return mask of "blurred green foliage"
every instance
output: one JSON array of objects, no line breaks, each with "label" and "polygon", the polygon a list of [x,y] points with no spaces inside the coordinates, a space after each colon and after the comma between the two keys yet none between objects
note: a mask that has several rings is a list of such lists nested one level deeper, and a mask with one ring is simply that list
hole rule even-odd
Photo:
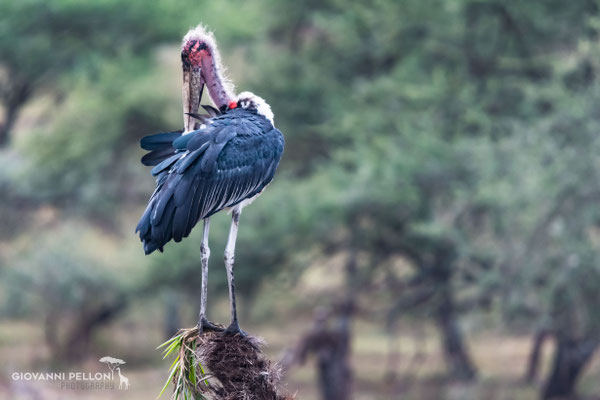
[{"label": "blurred green foliage", "polygon": [[[53,235],[54,227],[39,224],[39,208],[47,205],[58,212],[54,225],[71,225],[75,219],[109,231],[109,236],[120,243],[119,256],[135,265],[137,287],[124,289],[120,280],[106,282],[90,272],[90,278],[120,292],[138,290],[141,296],[162,287],[179,287],[196,301],[199,283],[199,231],[179,245],[167,245],[165,254],[144,259],[131,230],[152,188],[152,180],[138,162],[137,140],[148,133],[180,128],[179,88],[165,75],[178,73],[178,41],[190,25],[202,22],[214,30],[239,91],[252,90],[272,104],[277,126],[286,135],[286,150],[278,175],[264,195],[243,213],[238,243],[236,277],[240,291],[250,299],[276,273],[299,274],[317,258],[357,251],[362,289],[356,292],[362,306],[392,326],[398,318],[452,314],[453,318],[493,310],[500,325],[531,330],[549,320],[560,321],[556,309],[578,309],[587,321],[600,299],[583,283],[600,271],[595,257],[599,243],[600,98],[598,94],[600,7],[597,1],[391,1],[347,2],[338,0],[289,2],[271,0],[218,2],[62,1],[9,1],[0,3],[0,67],[7,89],[14,83],[31,87],[22,104],[33,104],[31,114],[22,114],[17,137],[0,157],[2,200],[23,216],[1,235],[9,243],[19,242],[28,230],[41,229],[42,235]],[[215,217],[211,234],[211,280],[224,290],[221,254],[228,223],[227,217]],[[4,272],[23,263],[21,253],[0,253]],[[575,324],[588,332],[597,322]],[[573,260],[587,260],[574,269]]]}]

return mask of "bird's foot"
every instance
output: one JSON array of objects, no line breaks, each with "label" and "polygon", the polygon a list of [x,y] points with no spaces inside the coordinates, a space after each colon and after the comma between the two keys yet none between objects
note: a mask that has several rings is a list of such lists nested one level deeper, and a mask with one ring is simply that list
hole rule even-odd
[{"label": "bird's foot", "polygon": [[243,337],[247,337],[248,335],[247,333],[240,328],[238,322],[234,320],[224,332],[225,334],[234,336],[239,334],[239,335]]},{"label": "bird's foot", "polygon": [[198,325],[198,330],[200,334],[204,332],[213,331],[217,332],[221,332],[225,329],[223,327],[215,324],[209,321],[208,321],[206,317],[201,317],[201,318]]}]

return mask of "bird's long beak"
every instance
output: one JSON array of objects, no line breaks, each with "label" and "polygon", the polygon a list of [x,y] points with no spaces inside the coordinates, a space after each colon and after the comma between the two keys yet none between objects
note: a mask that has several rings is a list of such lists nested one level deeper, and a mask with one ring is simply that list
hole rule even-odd
[{"label": "bird's long beak", "polygon": [[189,114],[197,113],[200,105],[204,84],[204,79],[202,75],[202,71],[200,67],[189,66],[189,67],[183,69],[183,107],[184,131],[189,132],[195,130],[196,119]]}]

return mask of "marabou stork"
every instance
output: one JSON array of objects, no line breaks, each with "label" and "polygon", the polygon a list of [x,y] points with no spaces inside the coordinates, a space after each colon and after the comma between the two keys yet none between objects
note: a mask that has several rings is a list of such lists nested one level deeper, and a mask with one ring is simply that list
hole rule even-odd
[{"label": "marabou stork", "polygon": [[[184,130],[150,135],[141,140],[142,148],[151,151],[142,158],[143,165],[154,166],[152,173],[157,179],[156,188],[136,229],[144,246],[145,254],[158,250],[162,251],[164,245],[172,239],[177,242],[188,236],[198,221],[205,221],[201,246],[202,285],[198,330],[219,329],[206,318],[208,261],[210,252],[208,244],[209,218],[214,214],[225,209],[231,210],[232,220],[224,257],[228,280],[231,312],[231,323],[225,331],[232,334],[245,332],[240,330],[237,317],[234,287],[234,251],[241,210],[259,196],[272,179],[283,152],[284,140],[282,133],[274,127],[272,110],[263,99],[249,92],[233,95],[233,85],[225,78],[214,36],[203,27],[198,26],[187,33],[183,39],[181,56],[183,69],[183,108]],[[209,106],[203,106],[209,115],[197,114],[205,84],[218,110]]]}]

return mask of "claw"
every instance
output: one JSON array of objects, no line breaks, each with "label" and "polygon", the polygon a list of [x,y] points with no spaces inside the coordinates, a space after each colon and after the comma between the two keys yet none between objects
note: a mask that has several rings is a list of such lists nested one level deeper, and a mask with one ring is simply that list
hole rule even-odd
[{"label": "claw", "polygon": [[225,329],[224,328],[209,321],[204,317],[202,317],[198,326],[198,329],[199,333],[205,332],[206,331],[210,331],[221,332]]},{"label": "claw", "polygon": [[239,335],[243,337],[247,337],[248,335],[247,333],[240,328],[238,323],[235,321],[230,324],[228,328],[224,331],[225,334],[234,336],[239,334]]}]

